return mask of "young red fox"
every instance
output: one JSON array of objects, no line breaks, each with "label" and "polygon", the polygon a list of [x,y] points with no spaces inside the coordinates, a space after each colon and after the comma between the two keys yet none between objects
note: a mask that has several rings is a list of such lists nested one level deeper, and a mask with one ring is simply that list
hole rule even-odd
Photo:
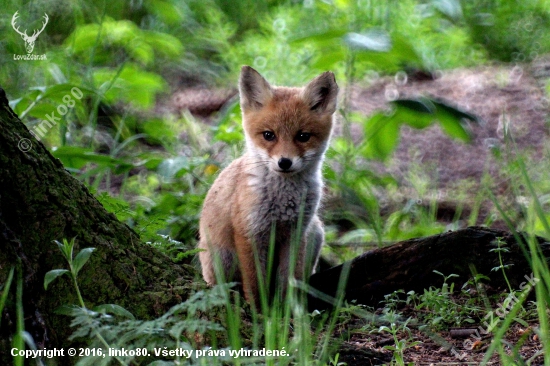
[{"label": "young red fox", "polygon": [[[200,248],[205,250],[199,254],[204,279],[211,285],[216,284],[216,273],[221,274],[228,281],[241,281],[247,301],[259,303],[259,281],[266,281],[268,268],[273,268],[285,293],[293,254],[294,278],[305,280],[316,265],[324,238],[323,226],[317,215],[323,187],[321,170],[325,152],[329,143],[337,101],[338,88],[333,72],[324,72],[302,88],[276,87],[270,85],[259,73],[249,66],[243,66],[239,82],[240,97],[246,143],[246,153],[231,163],[219,176],[209,191],[205,200],[200,221]],[[274,241],[273,262],[268,264],[270,245]],[[274,283],[263,283],[269,287]],[[300,238],[292,237],[300,233]]]}]

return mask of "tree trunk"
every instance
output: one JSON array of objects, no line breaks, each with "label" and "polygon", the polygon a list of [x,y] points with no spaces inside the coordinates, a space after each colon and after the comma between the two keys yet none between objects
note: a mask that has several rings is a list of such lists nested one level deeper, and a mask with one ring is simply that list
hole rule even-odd
[{"label": "tree trunk", "polygon": [[[68,317],[55,314],[54,310],[62,305],[78,304],[74,288],[69,280],[63,277],[53,282],[46,291],[43,284],[46,271],[68,267],[53,240],[76,238],[75,253],[85,247],[96,247],[95,251],[78,276],[84,302],[90,308],[97,304],[115,303],[126,308],[138,318],[145,319],[162,314],[171,306],[187,298],[190,293],[203,285],[194,283],[195,270],[190,266],[174,264],[171,260],[150,246],[142,243],[136,233],[105,210],[82,183],[76,180],[48,150],[30,134],[28,130],[9,107],[4,91],[0,87],[0,284],[5,284],[11,267],[20,267],[23,280],[23,306],[25,321],[25,330],[30,333],[39,348],[67,347],[71,331]],[[16,331],[16,302],[15,297],[17,281],[13,280],[8,301],[1,318],[0,339],[0,364],[12,364],[10,352],[12,338]]]},{"label": "tree trunk", "polygon": [[[445,275],[456,274],[460,276],[451,280],[460,285],[468,280],[472,275],[471,268],[475,267],[476,272],[490,277],[490,285],[495,288],[506,286],[502,271],[490,271],[500,265],[498,254],[489,250],[497,248],[496,239],[501,237],[509,251],[502,254],[504,264],[514,264],[505,271],[512,286],[516,289],[531,276],[531,269],[522,248],[510,233],[481,227],[470,227],[464,229],[424,238],[407,240],[384,248],[369,251],[344,264],[313,275],[310,279],[310,284],[313,288],[333,297],[336,295],[340,276],[345,267],[349,266],[349,274],[345,290],[345,300],[354,300],[363,305],[378,306],[385,295],[399,289],[420,291],[431,286],[441,286],[443,281],[442,276],[432,271],[437,270]],[[310,309],[326,308],[328,304],[320,298],[311,296],[309,302]],[[550,259],[550,243],[539,240],[543,255]]]}]

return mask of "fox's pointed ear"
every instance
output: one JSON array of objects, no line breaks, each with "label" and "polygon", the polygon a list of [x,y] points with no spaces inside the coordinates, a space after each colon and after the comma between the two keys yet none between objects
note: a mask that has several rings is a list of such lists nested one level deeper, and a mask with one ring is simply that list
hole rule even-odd
[{"label": "fox's pointed ear", "polygon": [[271,85],[255,70],[249,66],[243,66],[240,73],[239,87],[241,106],[244,109],[256,109],[260,108],[270,101],[273,95],[273,91]]},{"label": "fox's pointed ear", "polygon": [[311,111],[317,111],[321,113],[329,113],[331,114],[335,112],[337,104],[338,86],[336,82],[334,74],[331,72],[325,72],[318,76],[309,83],[302,91],[302,98],[310,107]]}]

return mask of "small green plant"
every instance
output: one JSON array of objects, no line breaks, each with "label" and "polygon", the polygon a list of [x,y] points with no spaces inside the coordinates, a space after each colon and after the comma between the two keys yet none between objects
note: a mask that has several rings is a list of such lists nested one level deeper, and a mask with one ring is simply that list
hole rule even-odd
[{"label": "small green plant", "polygon": [[[460,325],[464,320],[462,316],[462,306],[458,304],[453,300],[452,295],[454,291],[454,283],[449,284],[447,283],[448,279],[459,276],[453,274],[446,276],[436,270],[434,272],[440,275],[445,279],[441,288],[431,287],[429,289],[425,289],[423,294],[418,296],[418,303],[415,308],[419,310],[425,309],[424,318],[432,328],[441,329],[449,325]],[[468,322],[473,322],[472,320],[468,320]]]},{"label": "small green plant", "polygon": [[394,345],[383,346],[384,348],[393,351],[393,361],[395,365],[401,366],[405,366],[404,355],[404,351],[409,348],[414,347],[422,342],[415,341],[411,342],[412,338],[410,329],[407,325],[412,320],[409,317],[406,321],[399,325],[395,323],[391,323],[389,327],[387,326],[382,326],[378,329],[378,333],[388,333],[392,335],[394,341]]},{"label": "small green plant", "polygon": [[69,275],[75,288],[79,303],[82,308],[86,308],[85,304],[81,295],[77,280],[78,274],[84,265],[89,259],[95,248],[83,248],[73,259],[73,253],[75,241],[75,237],[69,241],[64,238],[62,243],[58,241],[54,241],[63,255],[69,266],[69,270],[65,269],[54,269],[46,273],[44,281],[44,288],[46,291],[50,283],[60,276],[65,275]]},{"label": "small green plant", "polygon": [[[69,241],[64,238],[62,242],[55,240],[54,242],[58,247],[69,265],[69,269],[54,269],[46,273],[44,281],[44,289],[46,290],[52,281],[65,274],[70,276],[71,280],[76,292],[80,308],[87,311],[88,310],[81,294],[77,279],[78,274],[82,268],[88,261],[95,248],[83,248],[77,255],[73,257],[74,252],[75,238],[74,238]],[[119,305],[113,304],[103,304],[95,307],[91,310],[98,312],[107,312],[127,318],[133,319],[134,317],[131,313]],[[68,306],[59,310],[68,314],[69,315],[73,314],[71,310],[76,309],[74,306]],[[96,336],[106,345],[107,345],[97,331]]]},{"label": "small green plant", "polygon": [[[69,270],[65,269],[55,269],[46,273],[44,281],[44,287],[47,291],[49,284],[57,278],[65,274],[70,276],[76,292],[81,310],[88,315],[87,322],[91,324],[94,329],[90,334],[97,338],[106,349],[110,349],[110,345],[108,344],[95,326],[96,324],[93,319],[94,312],[89,312],[85,304],[80,291],[77,280],[78,273],[90,258],[91,254],[95,251],[95,248],[84,248],[73,258],[73,254],[75,242],[75,237],[69,241],[64,238],[62,243],[56,240],[54,241],[63,255],[69,266]],[[94,308],[95,311],[100,311],[104,312],[108,310],[113,313],[133,318],[133,315],[125,309],[115,304],[109,304],[105,305],[100,305]],[[59,310],[68,315],[75,315],[79,313],[79,307],[68,307]],[[120,364],[124,364],[119,358],[118,360]]]},{"label": "small green plant", "polygon": [[154,246],[162,252],[169,256],[175,263],[180,263],[184,261],[190,262],[191,258],[203,250],[198,248],[192,247],[181,242],[173,239],[166,235],[162,235],[158,234],[155,240],[151,242],[147,242],[147,244]]},{"label": "small green plant", "polygon": [[330,357],[329,360],[329,365],[332,366],[347,366],[347,363],[345,362],[338,362],[340,354],[338,353],[335,355]]},{"label": "small green plant", "polygon": [[444,281],[440,288],[432,286],[424,291],[422,294],[418,294],[414,291],[410,291],[405,294],[403,290],[396,291],[385,296],[384,305],[384,312],[387,314],[394,314],[405,306],[412,306],[415,310],[419,310],[418,317],[420,321],[425,322],[432,328],[436,330],[445,328],[449,326],[459,326],[465,323],[474,323],[476,318],[482,313],[483,309],[467,290],[464,286],[460,297],[454,294],[454,283],[448,283],[449,279],[459,276],[452,274],[447,276],[437,271],[433,271],[443,277]]},{"label": "small green plant", "polygon": [[404,290],[400,289],[393,292],[389,294],[384,295],[384,301],[383,299],[384,307],[384,311],[389,312],[391,311],[396,312],[405,304],[408,299],[412,299],[413,297],[409,295],[414,295],[414,291],[409,292],[406,300],[403,299],[405,294]]},{"label": "small green plant", "polygon": [[496,271],[501,270],[504,278],[511,294],[513,291],[512,287],[507,277],[505,270],[514,265],[512,264],[503,264],[502,253],[508,253],[510,249],[506,248],[507,243],[501,237],[497,237],[495,241],[497,248],[489,250],[489,252],[494,252],[498,253],[499,261],[500,265],[491,269],[491,271]]}]

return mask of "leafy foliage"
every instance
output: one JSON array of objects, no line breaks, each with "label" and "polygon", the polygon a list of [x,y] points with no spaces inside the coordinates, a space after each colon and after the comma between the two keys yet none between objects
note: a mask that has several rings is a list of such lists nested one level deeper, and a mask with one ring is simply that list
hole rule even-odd
[{"label": "leafy foliage", "polygon": [[[184,349],[190,351],[200,348],[196,341],[198,335],[215,334],[225,330],[218,321],[208,319],[200,314],[207,312],[212,313],[217,308],[225,306],[227,300],[226,293],[231,284],[217,286],[207,291],[200,291],[182,303],[174,306],[159,318],[151,320],[145,320],[123,319],[106,314],[105,310],[112,314],[112,309],[105,307],[92,311],[82,308],[75,308],[71,314],[73,318],[71,325],[75,330],[70,339],[95,339],[88,347],[103,347],[104,345],[100,338],[95,335],[99,334],[110,347],[116,349],[128,348],[137,349],[148,349],[153,356],[155,349],[164,350]],[[131,356],[115,357],[108,354],[103,359],[93,355],[80,358],[79,363],[83,365],[108,365],[115,360],[120,363],[127,364],[131,363],[140,364],[144,360],[150,360],[152,358]],[[187,358],[180,353],[179,355],[172,355],[174,364],[181,362]]]}]

